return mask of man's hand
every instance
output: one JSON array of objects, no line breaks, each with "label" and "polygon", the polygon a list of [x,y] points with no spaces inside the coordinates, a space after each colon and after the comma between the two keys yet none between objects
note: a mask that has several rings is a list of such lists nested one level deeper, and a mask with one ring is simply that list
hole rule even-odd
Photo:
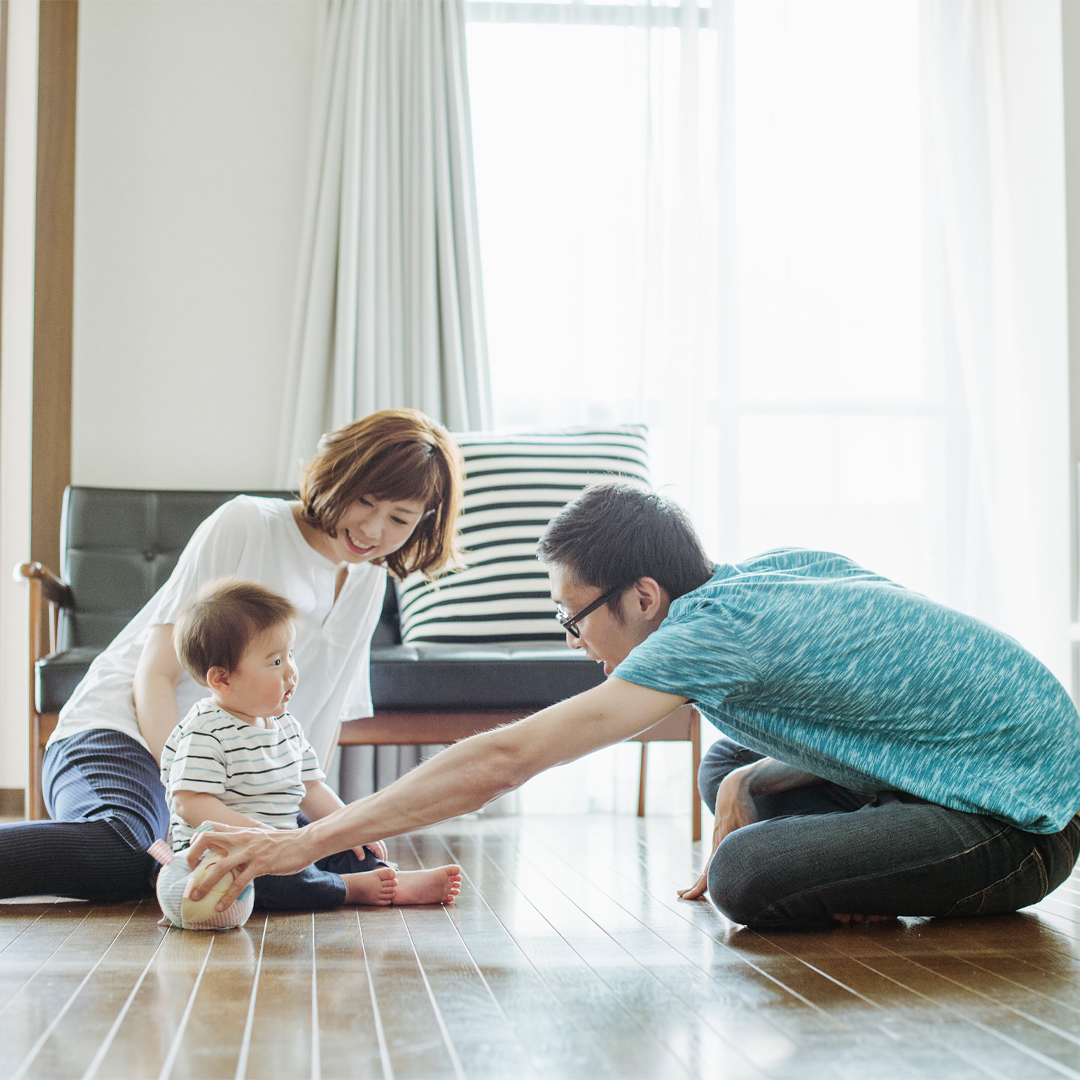
[{"label": "man's hand", "polygon": [[[723,839],[734,831],[759,820],[754,800],[754,796],[772,794],[824,783],[820,777],[771,758],[763,758],[752,763],[732,770],[719,785],[716,802],[715,822],[711,860]],[[708,862],[705,871],[692,887],[678,892],[683,899],[698,899],[706,893]]]},{"label": "man's hand", "polygon": [[396,836],[476,810],[494,798],[517,787],[538,773],[644,732],[687,701],[686,697],[645,688],[612,676],[602,684],[515,723],[456,742],[382,790],[342,808],[301,829],[266,833],[234,828],[201,835],[189,850],[189,866],[209,846],[225,852],[227,857],[211,869],[199,890],[202,895],[227,871],[235,872],[234,883],[218,906],[222,911],[255,876],[293,874],[321,857],[369,842],[369,838]]},{"label": "man's hand", "polygon": [[753,766],[745,766],[733,770],[724,779],[718,788],[711,854],[704,870],[692,887],[677,891],[681,899],[695,900],[704,896],[707,890],[708,865],[724,837],[742,827],[758,820],[756,808],[749,790],[749,770]]},{"label": "man's hand", "polygon": [[199,834],[185,854],[189,868],[195,869],[204,851],[211,848],[224,854],[225,858],[210,869],[191,894],[191,899],[198,900],[228,871],[234,871],[233,885],[217,904],[217,911],[223,911],[235,902],[243,888],[256,877],[264,875],[285,875],[297,873],[311,862],[305,847],[302,829],[288,831],[245,828],[221,824],[215,826],[215,831]]}]

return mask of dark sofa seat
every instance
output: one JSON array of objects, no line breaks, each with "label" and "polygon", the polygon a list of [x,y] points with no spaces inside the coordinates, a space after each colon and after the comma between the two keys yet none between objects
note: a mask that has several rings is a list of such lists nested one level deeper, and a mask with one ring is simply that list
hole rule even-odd
[{"label": "dark sofa seat", "polygon": [[[72,486],[65,494],[61,531],[60,575],[29,563],[22,570],[45,600],[53,600],[53,623],[49,647],[39,649],[34,659],[34,699],[32,703],[31,766],[34,805],[40,806],[40,751],[55,726],[55,718],[93,661],[170,576],[185,545],[199,524],[237,491],[159,491]],[[403,730],[402,714],[473,712],[488,719],[525,715],[603,682],[601,669],[581,655],[562,646],[509,646],[403,645],[400,638],[395,590],[390,586],[371,649],[371,684],[375,714],[386,714],[406,742],[413,737]],[[260,491],[252,494],[293,499],[289,491]],[[450,726],[447,738],[458,737],[459,727]]]},{"label": "dark sofa seat", "polygon": [[[372,701],[375,711],[448,710],[537,710],[602,683],[602,670],[583,655],[561,647],[508,645],[484,646],[373,644],[370,656]],[[58,713],[101,650],[102,646],[79,646],[49,654],[38,661],[35,668],[37,709],[44,714]],[[383,622],[381,629],[392,629]]]}]

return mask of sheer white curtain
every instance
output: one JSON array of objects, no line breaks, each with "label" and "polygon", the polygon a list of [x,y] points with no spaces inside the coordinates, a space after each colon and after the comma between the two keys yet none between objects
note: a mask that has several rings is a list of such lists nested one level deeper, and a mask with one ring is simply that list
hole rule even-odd
[{"label": "sheer white curtain", "polygon": [[[654,480],[687,506],[713,542],[725,519],[716,513],[730,475],[722,466],[725,365],[734,371],[734,191],[732,117],[733,67],[730,0],[705,4],[622,4],[531,5],[469,4],[469,51],[489,340],[501,363],[492,370],[497,425],[510,428],[636,421],[648,423]],[[525,812],[635,811],[640,748],[632,744],[614,748],[529,782],[517,803]],[[649,747],[649,813],[689,810],[689,747],[654,743]]]},{"label": "sheer white curtain", "polygon": [[[416,407],[458,431],[488,427],[491,413],[476,207],[462,0],[403,3],[392,0],[325,0],[322,8],[314,89],[305,212],[282,415],[278,482],[283,488],[295,485],[300,461],[310,458],[322,433],[384,407]],[[419,761],[417,746],[343,749],[340,781],[343,793],[354,798],[385,785]]]},{"label": "sheer white curtain", "polygon": [[1011,632],[1068,683],[1068,403],[1062,48],[1060,4],[1050,0],[923,0],[921,10],[926,246],[926,354],[938,377],[947,420],[942,457],[944,599]]},{"label": "sheer white curtain", "polygon": [[393,0],[324,0],[319,36],[304,224],[284,396],[278,480],[283,485],[295,484],[298,462],[311,456],[321,433],[383,407],[415,407],[459,430],[486,427],[491,418],[477,228],[462,0],[398,3]]},{"label": "sheer white curtain", "polygon": [[[637,420],[650,424],[655,480],[689,508],[713,557],[730,561],[784,544],[836,549],[923,592],[995,622],[1016,636],[1065,680],[1067,673],[1068,573],[1064,223],[1060,14],[1054,0],[816,0],[731,0],[703,5],[597,4],[503,4],[467,3],[478,195],[496,424],[504,427]],[[521,801],[526,810],[632,809],[638,748],[620,747],[529,784]],[[684,810],[685,748],[671,748],[650,782],[650,810]]]}]

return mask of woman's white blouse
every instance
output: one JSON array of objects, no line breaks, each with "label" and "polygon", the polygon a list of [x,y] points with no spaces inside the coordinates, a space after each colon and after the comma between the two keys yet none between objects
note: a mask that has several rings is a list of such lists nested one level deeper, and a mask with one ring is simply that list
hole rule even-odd
[{"label": "woman's white blouse", "polygon": [[[335,602],[336,565],[309,546],[295,521],[290,503],[277,499],[240,496],[223,505],[199,526],[181,555],[170,578],[95,661],[63,709],[50,743],[87,729],[106,728],[121,731],[146,746],[137,726],[132,683],[150,626],[175,623],[206,582],[230,575],[252,580],[290,599],[300,614],[294,653],[300,680],[290,706],[323,764],[332,751],[339,721],[372,715],[369,679],[369,642],[380,617],[387,576],[383,568],[366,563],[350,565],[346,580]],[[177,689],[178,716],[182,717],[207,691],[185,672]]]}]

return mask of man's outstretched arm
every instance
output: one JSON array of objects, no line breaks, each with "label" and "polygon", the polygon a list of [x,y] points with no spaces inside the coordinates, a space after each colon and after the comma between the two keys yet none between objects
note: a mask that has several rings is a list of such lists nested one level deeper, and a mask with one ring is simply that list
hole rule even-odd
[{"label": "man's outstretched arm", "polygon": [[650,727],[688,700],[683,697],[656,691],[613,677],[602,685],[513,724],[468,738],[448,748],[381,791],[355,802],[301,830],[271,834],[249,830],[225,830],[200,836],[188,851],[192,866],[207,846],[223,851],[227,855],[200,884],[200,895],[228,870],[237,872],[232,886],[217,905],[220,911],[230,905],[248,881],[259,875],[295,873],[319,858],[384,837],[398,835],[475,810],[541,772],[633,736]]}]

